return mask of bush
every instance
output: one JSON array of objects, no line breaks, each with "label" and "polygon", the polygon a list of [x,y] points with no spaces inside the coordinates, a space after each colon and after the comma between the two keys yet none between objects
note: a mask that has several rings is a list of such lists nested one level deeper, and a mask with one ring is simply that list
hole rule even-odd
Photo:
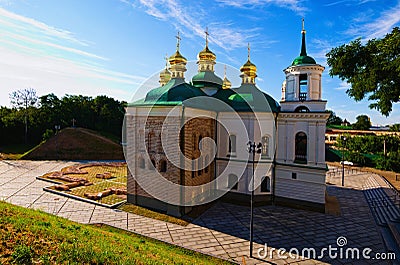
[{"label": "bush", "polygon": [[366,165],[367,161],[366,157],[362,154],[357,152],[352,152],[350,153],[346,153],[345,155],[345,159],[361,166],[362,166]]},{"label": "bush", "polygon": [[42,137],[43,141],[45,141],[49,139],[54,135],[54,131],[50,129],[45,129],[47,130],[43,133]]}]

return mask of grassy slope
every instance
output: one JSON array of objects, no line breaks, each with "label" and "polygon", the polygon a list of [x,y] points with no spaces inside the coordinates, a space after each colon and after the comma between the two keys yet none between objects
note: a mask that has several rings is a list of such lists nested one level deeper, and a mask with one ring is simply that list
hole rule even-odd
[{"label": "grassy slope", "polygon": [[122,148],[119,144],[96,133],[96,132],[80,128],[66,128],[62,130],[55,136],[46,141],[30,152],[22,157],[22,159],[43,160],[52,160],[56,159],[63,160],[123,160],[124,158]]},{"label": "grassy slope", "polygon": [[96,227],[88,225],[81,225],[65,219],[45,213],[12,205],[4,202],[0,202],[0,264],[16,263],[21,264],[107,264],[230,264],[221,260],[144,237],[109,227]]}]

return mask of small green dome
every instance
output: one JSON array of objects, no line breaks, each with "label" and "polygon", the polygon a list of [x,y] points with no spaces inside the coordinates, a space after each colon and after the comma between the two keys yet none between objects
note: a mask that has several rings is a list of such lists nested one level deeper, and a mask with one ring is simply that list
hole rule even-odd
[{"label": "small green dome", "polygon": [[203,87],[208,85],[211,86],[221,88],[224,81],[213,72],[211,71],[202,71],[204,72],[199,72],[195,75],[192,78],[192,82],[195,87]]},{"label": "small green dome", "polygon": [[316,61],[312,57],[305,55],[306,56],[302,55],[301,55],[297,57],[296,57],[292,63],[292,66],[308,64],[316,64]]}]

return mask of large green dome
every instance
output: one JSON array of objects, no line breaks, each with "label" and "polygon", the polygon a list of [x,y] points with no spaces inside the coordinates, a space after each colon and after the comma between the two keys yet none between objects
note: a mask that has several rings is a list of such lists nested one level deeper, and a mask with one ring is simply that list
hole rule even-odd
[{"label": "large green dome", "polygon": [[305,55],[301,55],[297,57],[293,60],[292,65],[292,66],[308,64],[316,64],[316,61],[312,57]]}]

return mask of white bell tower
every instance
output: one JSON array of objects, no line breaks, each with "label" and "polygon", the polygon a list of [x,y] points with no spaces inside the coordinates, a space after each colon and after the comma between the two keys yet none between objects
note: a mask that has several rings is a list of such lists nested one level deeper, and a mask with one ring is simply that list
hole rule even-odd
[{"label": "white bell tower", "polygon": [[313,112],[320,111],[325,111],[326,100],[322,100],[322,94],[321,75],[325,68],[325,67],[318,64],[316,62],[313,58],[307,55],[306,48],[306,40],[305,38],[306,32],[304,28],[304,19],[303,19],[301,52],[299,56],[295,58],[291,65],[284,70],[286,77],[284,90],[282,91],[281,110],[285,112],[288,111],[298,111],[305,112],[309,111]]},{"label": "white bell tower", "polygon": [[324,67],[316,63],[314,59],[307,55],[304,22],[303,18],[301,52],[299,56],[295,58],[291,65],[284,70],[286,78],[282,85],[282,98],[280,102],[281,110],[278,116],[277,125],[278,147],[276,161],[276,177],[275,181],[276,193],[277,198],[287,202],[292,200],[305,206],[312,204],[322,211],[324,211],[325,198],[325,172],[326,168],[325,159],[325,139],[326,121],[329,116],[325,111],[327,101],[322,99],[322,94],[321,77]]}]

